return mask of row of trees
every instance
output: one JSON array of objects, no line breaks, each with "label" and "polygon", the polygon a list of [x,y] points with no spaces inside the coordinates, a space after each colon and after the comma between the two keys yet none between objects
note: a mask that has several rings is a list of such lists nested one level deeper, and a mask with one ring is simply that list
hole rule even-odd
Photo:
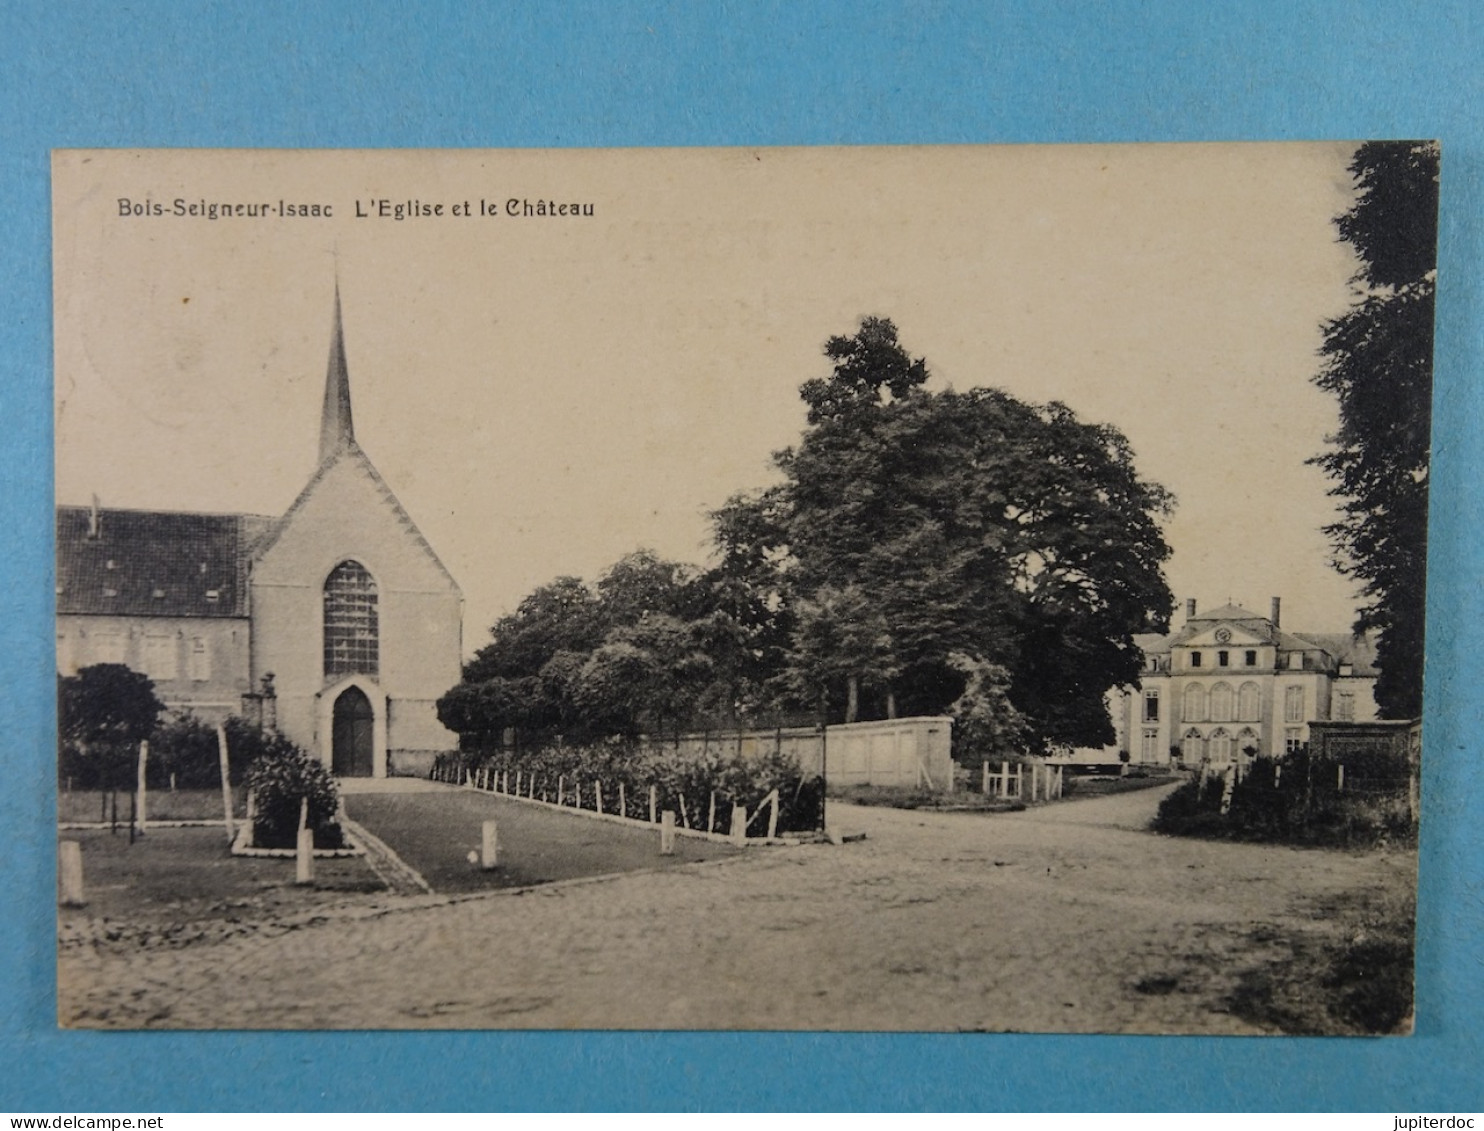
[{"label": "row of trees", "polygon": [[1324,326],[1323,365],[1315,383],[1338,398],[1339,426],[1327,451],[1313,460],[1331,476],[1341,518],[1326,529],[1337,552],[1336,567],[1361,582],[1362,605],[1355,629],[1379,631],[1376,700],[1384,718],[1414,718],[1422,709],[1434,308],[1439,187],[1439,148],[1433,141],[1368,142],[1358,148],[1350,167],[1357,189],[1356,203],[1336,220],[1339,236],[1356,251],[1355,300],[1348,312]]},{"label": "row of trees", "polygon": [[1169,554],[1158,524],[1173,504],[1169,493],[1137,476],[1129,443],[1114,428],[1080,422],[1066,405],[1030,405],[994,389],[929,391],[927,364],[904,349],[890,320],[866,317],[853,336],[830,338],[825,348],[832,372],[802,385],[808,425],[798,445],[775,455],[780,483],[732,498],[712,515],[717,563],[704,571],[639,552],[616,563],[592,588],[571,577],[541,587],[492,627],[492,638],[438,706],[443,722],[459,733],[598,736],[776,720],[786,714],[837,720],[951,711],[978,748],[1103,743],[1114,738],[1102,701],[1107,688],[1135,681],[1141,660],[1132,635],[1165,629],[1172,600],[1161,569]]}]

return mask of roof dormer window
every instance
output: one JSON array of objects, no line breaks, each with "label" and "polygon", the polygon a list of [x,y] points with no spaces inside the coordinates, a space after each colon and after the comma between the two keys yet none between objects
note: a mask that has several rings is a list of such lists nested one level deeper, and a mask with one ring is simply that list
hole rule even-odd
[{"label": "roof dormer window", "polygon": [[219,600],[220,596],[220,591],[217,589],[208,589],[205,593],[205,597],[207,601],[212,602]]}]

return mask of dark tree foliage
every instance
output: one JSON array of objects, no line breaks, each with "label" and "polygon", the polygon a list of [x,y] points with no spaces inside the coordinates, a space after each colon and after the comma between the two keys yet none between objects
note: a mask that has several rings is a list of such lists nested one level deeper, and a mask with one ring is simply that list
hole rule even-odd
[{"label": "dark tree foliage", "polygon": [[[803,386],[812,424],[798,447],[776,457],[786,483],[755,495],[738,497],[715,515],[724,568],[759,584],[770,574],[775,605],[798,614],[786,686],[796,692],[824,680],[836,716],[859,698],[863,713],[936,713],[962,699],[973,675],[987,664],[1008,673],[1008,697],[1019,717],[1006,720],[1001,732],[1024,729],[1034,744],[1101,744],[1114,738],[1102,700],[1108,687],[1137,681],[1140,659],[1131,635],[1164,627],[1172,601],[1160,568],[1170,553],[1157,522],[1173,502],[1162,488],[1139,479],[1127,441],[1114,429],[1082,423],[1063,405],[1030,406],[994,389],[931,393],[922,388],[927,367],[900,347],[890,320],[866,319],[856,340],[832,338],[827,353],[836,363],[834,375]],[[823,641],[831,641],[832,660],[823,660]]]},{"label": "dark tree foliage", "polygon": [[1338,552],[1337,567],[1360,581],[1363,601],[1355,630],[1378,630],[1376,698],[1383,718],[1408,718],[1420,715],[1422,703],[1423,643],[1439,156],[1436,144],[1424,142],[1371,142],[1359,147],[1350,167],[1359,193],[1355,205],[1335,221],[1341,238],[1352,245],[1360,258],[1354,306],[1324,328],[1323,365],[1315,383],[1338,397],[1340,424],[1328,450],[1313,460],[1330,475],[1343,518],[1325,529]]},{"label": "dark tree foliage", "polygon": [[82,668],[74,676],[58,678],[59,739],[83,758],[96,763],[95,777],[116,787],[126,782],[137,744],[150,736],[165,705],[156,697],[151,679],[121,664],[99,664]]},{"label": "dark tree foliage", "polygon": [[[591,588],[576,578],[564,577],[535,591],[492,627],[491,640],[466,667],[463,680],[438,701],[439,719],[457,733],[492,739],[511,727],[528,740],[561,734],[577,741],[612,735],[632,735],[645,729],[674,731],[717,703],[730,702],[746,666],[736,641],[742,632],[727,613],[722,582],[642,549],[619,560]],[[729,683],[722,691],[713,686],[720,679]]]}]

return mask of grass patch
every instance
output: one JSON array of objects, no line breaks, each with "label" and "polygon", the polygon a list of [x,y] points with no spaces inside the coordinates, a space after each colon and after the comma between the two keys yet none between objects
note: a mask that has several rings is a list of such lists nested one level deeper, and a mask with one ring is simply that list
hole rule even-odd
[{"label": "grass patch", "polygon": [[[149,790],[146,800],[148,818],[153,821],[188,820],[221,820],[223,816],[222,794],[219,789]],[[94,823],[108,820],[111,812],[111,797],[106,791],[62,791],[57,794],[58,823]],[[127,828],[130,797],[128,791],[120,791],[117,798],[120,827]],[[245,790],[240,786],[233,789],[235,816],[245,816]]]},{"label": "grass patch", "polygon": [[1088,776],[1063,775],[1063,800],[1084,799],[1138,791],[1165,786],[1176,780],[1175,775],[1164,772],[1123,776],[1104,775]]},{"label": "grass patch", "polygon": [[[349,794],[345,798],[348,815],[388,845],[437,892],[463,892],[530,885],[559,880],[675,866],[732,855],[742,850],[723,844],[679,835],[674,856],[659,856],[659,826],[625,825],[583,817],[482,792],[450,790],[430,793],[384,794]],[[500,865],[488,872],[467,858],[481,848],[483,821],[497,820]]]},{"label": "grass patch", "polygon": [[73,919],[103,919],[138,925],[175,926],[211,919],[238,921],[266,919],[323,905],[327,892],[341,895],[384,892],[384,886],[361,858],[317,858],[312,885],[296,886],[294,859],[231,857],[224,830],[217,828],[151,829],[131,845],[126,831],[88,830],[64,833],[60,838],[81,843],[87,907],[61,911],[63,923]]},{"label": "grass patch", "polygon": [[1021,811],[1027,807],[1024,803],[1015,799],[1003,800],[976,792],[958,791],[947,793],[920,788],[899,787],[872,785],[853,785],[830,788],[828,798],[865,806],[946,811],[981,811],[990,812]]},{"label": "grass patch", "polygon": [[1408,1033],[1413,1010],[1415,905],[1411,896],[1396,892],[1382,892],[1331,903],[1316,909],[1316,917],[1337,919],[1341,928],[1338,940],[1299,939],[1289,944],[1289,956],[1243,972],[1227,1004],[1237,1016],[1294,1035],[1391,1035]]}]

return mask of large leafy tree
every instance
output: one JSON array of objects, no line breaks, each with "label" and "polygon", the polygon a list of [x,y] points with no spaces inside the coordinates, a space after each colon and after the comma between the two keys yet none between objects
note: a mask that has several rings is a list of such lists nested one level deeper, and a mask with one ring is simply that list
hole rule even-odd
[{"label": "large leafy tree", "polygon": [[1370,142],[1359,147],[1350,166],[1357,189],[1355,204],[1335,221],[1342,240],[1351,244],[1359,258],[1352,309],[1324,326],[1323,365],[1315,383],[1338,397],[1340,423],[1328,450],[1314,459],[1334,480],[1331,493],[1340,499],[1341,519],[1326,528],[1337,550],[1337,567],[1360,581],[1363,600],[1355,630],[1379,630],[1377,700],[1383,718],[1416,717],[1422,706],[1423,643],[1439,159],[1437,145],[1426,142]]},{"label": "large leafy tree", "polygon": [[619,560],[591,587],[577,578],[564,577],[537,589],[491,628],[491,640],[465,668],[463,680],[438,701],[440,721],[460,734],[494,736],[511,727],[533,738],[558,733],[580,738],[633,732],[648,727],[673,729],[690,719],[705,700],[712,670],[708,640],[724,641],[726,627],[709,603],[710,584],[693,569],[641,549]]},{"label": "large leafy tree", "polygon": [[58,678],[59,738],[97,766],[97,777],[116,789],[125,780],[137,744],[151,735],[165,706],[156,696],[151,679],[121,664],[98,664],[82,668],[73,676]]},{"label": "large leafy tree", "polygon": [[[798,446],[777,455],[784,484],[733,500],[715,515],[724,566],[752,579],[771,569],[777,607],[796,612],[791,688],[827,682],[837,718],[856,702],[876,714],[939,712],[965,700],[971,677],[992,665],[1004,695],[970,695],[984,732],[1025,734],[1034,745],[1102,744],[1114,738],[1102,701],[1107,688],[1137,680],[1140,658],[1132,634],[1164,627],[1172,601],[1161,568],[1169,554],[1158,521],[1173,503],[1167,491],[1138,477],[1128,442],[1113,428],[1081,423],[1065,405],[1029,405],[994,389],[928,392],[926,364],[901,348],[891,321],[870,317],[853,339],[832,338],[826,348],[834,373],[802,386],[811,424]],[[1016,712],[996,728],[984,714],[1001,701]],[[822,641],[834,640],[832,661],[824,663]]]}]

